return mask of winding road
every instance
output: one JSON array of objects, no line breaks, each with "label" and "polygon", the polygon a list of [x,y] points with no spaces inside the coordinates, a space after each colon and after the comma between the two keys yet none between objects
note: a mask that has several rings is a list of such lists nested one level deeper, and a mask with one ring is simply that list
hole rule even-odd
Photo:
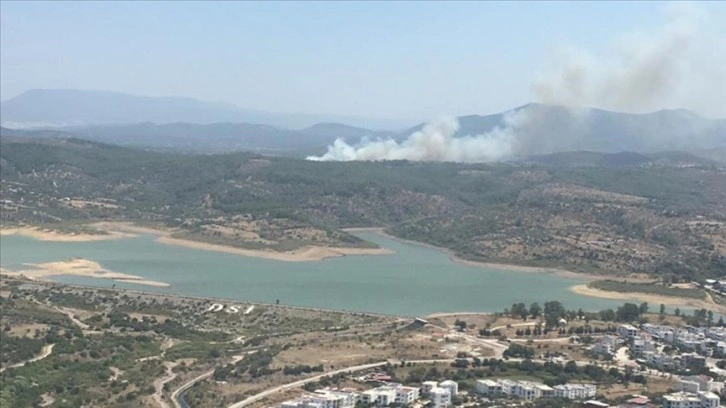
[{"label": "winding road", "polygon": [[28,360],[23,361],[0,369],[0,373],[8,369],[13,368],[21,367],[27,364],[41,360],[47,357],[51,354],[55,344],[44,345],[41,351],[38,355]]},{"label": "winding road", "polygon": [[381,361],[383,362],[378,362],[340,369],[300,380],[285,384],[272,388],[251,396],[243,400],[228,406],[227,408],[241,408],[265,398],[276,393],[286,391],[292,389],[301,387],[309,383],[318,381],[323,377],[356,372],[383,366],[389,363],[386,361]]},{"label": "winding road", "polygon": [[[214,374],[215,369],[212,369],[186,382],[176,389],[171,395],[172,400],[175,408],[190,408],[183,397],[184,392],[191,388],[195,384],[210,377]],[[265,347],[258,347],[253,350],[249,349],[241,355],[235,356],[228,364],[235,364],[243,359],[245,355],[253,353]]]}]

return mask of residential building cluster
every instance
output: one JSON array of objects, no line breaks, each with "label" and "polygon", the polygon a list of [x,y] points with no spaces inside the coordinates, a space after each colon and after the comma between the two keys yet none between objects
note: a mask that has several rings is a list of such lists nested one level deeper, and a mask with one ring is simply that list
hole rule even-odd
[{"label": "residential building cluster", "polygon": [[312,393],[307,393],[295,399],[281,403],[280,408],[352,408],[359,402],[368,405],[375,405],[379,407],[385,407],[393,404],[410,405],[423,396],[430,400],[433,408],[444,408],[452,405],[452,398],[458,394],[458,383],[448,380],[440,383],[431,381],[424,382],[421,388],[409,387],[395,383],[390,383],[361,392],[351,389],[319,389]]},{"label": "residential building cluster", "polygon": [[286,401],[280,404],[280,408],[349,408],[354,406],[358,400],[359,395],[354,389],[321,389],[311,393],[307,393],[294,400]]},{"label": "residential building cluster", "polygon": [[719,396],[712,392],[699,391],[695,393],[684,392],[682,391],[663,396],[663,403],[662,408],[716,408],[720,407],[720,400]]},{"label": "residential building cluster", "polygon": [[[358,402],[368,405],[374,405],[380,407],[386,407],[392,404],[411,405],[421,398],[429,399],[432,408],[444,408],[452,406],[453,399],[458,393],[458,382],[448,380],[440,382],[430,381],[423,382],[420,388],[410,387],[395,383],[390,383],[361,392],[348,388],[343,389],[331,388],[319,389],[314,392],[306,393],[294,400],[286,401],[280,404],[280,408],[353,408]],[[487,398],[508,397],[531,401],[542,398],[561,398],[573,400],[592,398],[596,393],[596,386],[591,384],[564,384],[551,387],[541,383],[528,381],[514,381],[506,379],[488,380],[490,379],[476,381],[476,393]]]},{"label": "residential building cluster", "polygon": [[[670,326],[656,325],[646,323],[639,328],[632,325],[622,325],[618,327],[618,336],[610,335],[603,336],[592,348],[592,353],[600,355],[614,355],[623,344],[629,344],[631,352],[640,362],[663,371],[674,371],[686,369],[697,370],[703,369],[706,365],[706,357],[726,357],[726,328],[696,328],[690,327],[686,329],[676,328]],[[678,352],[664,352],[664,346],[674,347]]]},{"label": "residential building cluster", "polygon": [[550,387],[542,383],[527,381],[514,381],[506,379],[501,379],[493,380],[486,379],[482,380],[477,380],[475,388],[477,393],[492,398],[503,396],[516,397],[525,400],[530,401],[541,398],[561,398],[574,400],[579,399],[591,398],[595,396],[597,391],[596,386],[591,384],[563,384]]}]

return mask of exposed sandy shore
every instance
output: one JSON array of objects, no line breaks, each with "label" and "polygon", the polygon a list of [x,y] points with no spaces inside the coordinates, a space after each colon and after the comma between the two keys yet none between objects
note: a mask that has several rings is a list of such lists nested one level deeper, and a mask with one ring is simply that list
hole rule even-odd
[{"label": "exposed sandy shore", "polygon": [[43,241],[78,242],[95,241],[127,238],[133,235],[117,231],[105,231],[106,233],[93,234],[81,233],[63,233],[53,230],[27,226],[27,227],[0,228],[0,235],[20,235]]},{"label": "exposed sandy shore", "polygon": [[390,254],[393,252],[384,248],[358,248],[334,247],[306,246],[293,251],[284,252],[280,252],[269,250],[258,250],[241,248],[184,239],[180,239],[167,236],[158,236],[156,241],[163,244],[167,244],[197,249],[236,254],[244,256],[255,257],[290,262],[319,261],[327,258],[331,258],[349,255],[375,255]]},{"label": "exposed sandy shore", "polygon": [[93,234],[66,234],[56,231],[31,227],[0,228],[2,235],[21,235],[44,241],[77,242],[119,239],[137,236],[142,234],[156,236],[156,242],[196,249],[213,251],[289,262],[316,261],[349,255],[380,255],[394,253],[390,250],[383,248],[364,248],[313,246],[306,246],[293,251],[282,252],[271,250],[261,250],[241,248],[228,245],[216,244],[193,240],[176,238],[171,235],[178,230],[138,226],[128,222],[99,222],[88,225],[105,233]]},{"label": "exposed sandy shore", "polygon": [[685,306],[716,311],[722,314],[726,314],[726,306],[717,304],[709,297],[703,300],[688,298],[668,296],[636,292],[622,292],[608,291],[592,288],[585,284],[570,287],[572,292],[580,295],[615,300],[626,300],[642,302],[646,302],[652,305],[664,304],[674,306]]},{"label": "exposed sandy shore", "polygon": [[473,261],[463,259],[455,255],[451,250],[433,245],[416,241],[409,240],[393,236],[385,232],[385,228],[375,227],[369,228],[349,228],[344,230],[351,233],[360,232],[369,232],[378,234],[397,241],[441,251],[447,254],[452,262],[472,266],[510,271],[533,273],[545,273],[560,277],[593,280],[602,279],[602,276],[590,274],[583,272],[577,272],[557,268],[543,267],[537,267],[520,265]]},{"label": "exposed sandy shore", "polygon": [[314,261],[349,255],[380,255],[394,253],[390,250],[383,248],[363,248],[341,247],[306,246],[293,251],[282,252],[271,250],[261,250],[241,248],[228,245],[216,244],[186,239],[176,238],[172,236],[175,230],[167,229],[143,227],[123,222],[102,222],[91,225],[94,227],[106,231],[130,234],[145,234],[157,236],[156,242],[196,249],[213,251],[289,262]]},{"label": "exposed sandy shore", "polygon": [[167,283],[149,280],[139,276],[110,271],[103,268],[99,263],[84,259],[75,258],[63,261],[53,262],[38,264],[27,264],[34,269],[20,270],[12,270],[0,269],[1,273],[13,276],[24,276],[31,279],[39,279],[41,280],[50,276],[70,275],[106,279],[122,282],[127,282],[151,286],[164,287],[169,287]]}]

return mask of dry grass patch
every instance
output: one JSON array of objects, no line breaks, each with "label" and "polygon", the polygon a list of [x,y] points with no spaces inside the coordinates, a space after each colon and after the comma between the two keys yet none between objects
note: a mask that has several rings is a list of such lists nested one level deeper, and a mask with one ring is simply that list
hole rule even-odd
[{"label": "dry grass patch", "polygon": [[22,324],[11,326],[10,331],[6,332],[8,334],[15,337],[34,337],[37,330],[41,335],[45,334],[49,330],[49,325],[45,324],[37,323],[33,323],[31,324]]}]

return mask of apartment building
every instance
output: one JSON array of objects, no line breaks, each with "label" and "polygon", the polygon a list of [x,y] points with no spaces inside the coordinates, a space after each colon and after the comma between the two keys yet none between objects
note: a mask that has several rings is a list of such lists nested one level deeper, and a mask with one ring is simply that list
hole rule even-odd
[{"label": "apartment building", "polygon": [[280,408],[349,408],[354,407],[358,397],[357,393],[350,391],[317,390],[315,393],[306,394],[295,400],[286,401],[280,404]]},{"label": "apartment building", "polygon": [[596,395],[596,386],[588,384],[568,384],[551,387],[541,383],[528,381],[513,381],[504,379],[492,380],[487,379],[476,381],[475,389],[477,393],[488,397],[507,396],[513,396],[525,400],[530,401],[541,398],[552,398],[557,397],[571,399],[578,399],[591,398]]},{"label": "apartment building", "polygon": [[430,390],[429,395],[433,408],[445,408],[451,406],[452,396],[449,389],[444,388],[440,387],[435,387]]},{"label": "apartment building", "polygon": [[622,337],[628,338],[632,338],[637,336],[639,332],[639,329],[629,324],[623,324],[625,325],[620,325],[618,328],[618,334]]},{"label": "apartment building", "polygon": [[359,400],[365,404],[374,404],[380,407],[384,407],[393,403],[404,404],[410,404],[419,398],[419,389],[417,388],[403,386],[399,384],[388,384],[390,385],[383,386],[368,390],[360,394]]},{"label": "apartment building", "polygon": [[458,383],[452,380],[447,380],[442,382],[437,386],[449,390],[450,393],[452,397],[457,395],[458,393]]},{"label": "apartment building", "polygon": [[663,403],[662,408],[718,408],[720,405],[720,398],[715,394],[711,392],[705,392],[701,391],[696,393],[679,392],[663,396]]},{"label": "apartment building", "polygon": [[438,382],[434,381],[425,381],[424,383],[423,381],[421,388],[421,394],[426,395],[430,394],[431,389],[438,387]]},{"label": "apartment building", "polygon": [[597,390],[595,385],[589,384],[563,384],[554,386],[554,396],[558,398],[572,399],[576,399],[593,398],[596,394]]}]

